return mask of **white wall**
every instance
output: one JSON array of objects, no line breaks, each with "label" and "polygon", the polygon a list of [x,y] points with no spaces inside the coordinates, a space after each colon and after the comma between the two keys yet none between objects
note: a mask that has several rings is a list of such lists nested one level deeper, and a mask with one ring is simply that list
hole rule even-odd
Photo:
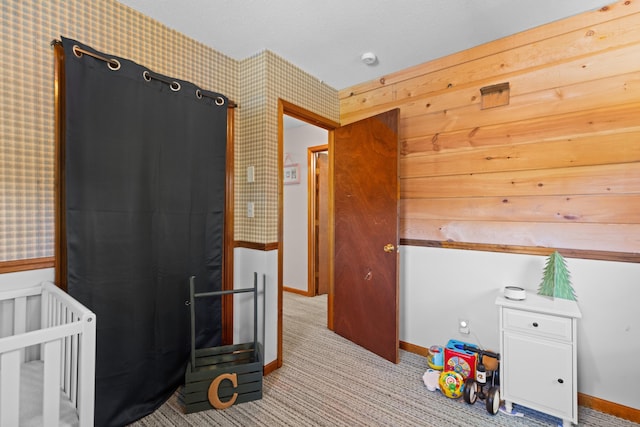
[{"label": "white wall", "polygon": [[307,147],[323,145],[328,144],[328,132],[324,129],[301,122],[301,126],[285,129],[284,134],[284,143],[285,163],[297,163],[300,167],[300,184],[285,185],[283,191],[284,196],[283,205],[283,242],[284,246],[283,261],[283,286],[297,289],[307,292],[308,286],[308,186]]},{"label": "white wall", "polygon": [[[53,281],[55,276],[53,268],[0,274],[0,291],[25,286],[37,285],[44,281]],[[0,338],[13,335],[14,328],[13,311],[13,301],[0,301]],[[40,297],[34,297],[28,299],[27,306],[27,314],[28,318],[26,327],[29,332],[40,328]],[[39,348],[32,347],[27,351],[26,356],[28,360],[33,360],[39,357]]]},{"label": "white wall", "polygon": [[[486,348],[499,350],[498,310],[494,303],[497,295],[506,285],[518,285],[535,294],[541,281],[546,257],[538,256],[402,246],[401,251],[401,323],[400,340],[425,347],[435,344],[445,345],[451,338],[478,344]],[[640,297],[640,264],[572,259],[566,259],[583,318],[578,321],[578,392],[640,410],[640,388],[632,386],[634,379],[640,378],[640,364],[636,360],[640,350],[640,324],[636,316]],[[470,321],[470,336],[458,333],[458,321],[462,316]]]},{"label": "white wall", "polygon": [[[265,365],[270,363],[277,359],[277,353],[278,275],[277,250],[269,251],[264,251],[241,248],[235,248],[234,253],[234,289],[239,289],[252,287],[254,282],[254,272],[258,273],[258,287],[260,296],[258,303],[258,340],[263,344]],[[252,293],[234,295],[234,343],[243,343],[253,341],[253,324],[254,309]],[[263,326],[267,324],[266,331]],[[265,284],[263,288],[263,276]]]},{"label": "white wall", "polygon": [[0,274],[0,289],[11,289],[11,288],[21,284],[36,285],[44,281],[54,281],[55,273],[54,268],[46,268],[48,269],[33,270]]}]

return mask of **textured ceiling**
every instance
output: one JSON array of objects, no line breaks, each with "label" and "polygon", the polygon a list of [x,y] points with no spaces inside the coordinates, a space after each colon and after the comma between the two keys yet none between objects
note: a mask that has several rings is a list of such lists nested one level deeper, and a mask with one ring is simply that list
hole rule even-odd
[{"label": "textured ceiling", "polygon": [[[265,50],[270,50],[336,89],[343,89],[415,65],[550,22],[561,19],[609,4],[613,0],[119,0],[124,4],[232,58],[241,60]],[[359,58],[367,51],[375,52],[379,59],[375,66],[366,66]]]}]

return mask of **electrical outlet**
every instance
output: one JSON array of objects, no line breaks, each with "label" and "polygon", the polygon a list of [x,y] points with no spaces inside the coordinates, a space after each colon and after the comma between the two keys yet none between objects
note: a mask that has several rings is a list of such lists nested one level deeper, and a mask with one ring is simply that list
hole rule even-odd
[{"label": "electrical outlet", "polygon": [[469,321],[465,319],[459,319],[459,323],[458,324],[459,328],[459,332],[462,334],[470,334]]},{"label": "electrical outlet", "polygon": [[247,205],[247,217],[249,218],[253,218],[254,216],[254,202],[248,202]]}]

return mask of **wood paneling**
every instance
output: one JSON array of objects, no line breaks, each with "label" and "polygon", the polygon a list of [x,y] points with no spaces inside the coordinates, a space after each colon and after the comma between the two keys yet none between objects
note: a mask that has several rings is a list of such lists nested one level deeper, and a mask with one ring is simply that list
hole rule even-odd
[{"label": "wood paneling", "polygon": [[[405,163],[405,159],[412,156],[424,156],[436,152],[443,158],[442,154],[449,150],[487,146],[492,151],[500,150],[499,145],[518,144],[530,142],[559,141],[563,140],[574,141],[583,138],[590,138],[595,142],[594,147],[602,144],[602,151],[610,150],[617,138],[611,134],[640,131],[638,124],[638,111],[640,111],[640,103],[633,103],[606,108],[601,108],[560,115],[535,118],[492,126],[477,127],[458,131],[432,134],[402,141],[402,156],[401,163]],[[618,141],[622,140],[626,144],[633,140],[637,141],[638,135],[619,135]],[[638,149],[633,145],[624,150],[633,150]],[[575,157],[581,150],[571,150]],[[529,151],[538,151],[538,144]],[[526,148],[518,147],[520,151]],[[462,153],[455,153],[456,157]],[[490,157],[499,157],[492,154]]]},{"label": "wood paneling", "polygon": [[[403,179],[401,183],[401,198],[464,197],[510,197],[514,196],[531,197],[564,195],[568,197],[584,194],[638,194],[640,190],[640,162],[622,164],[534,170],[514,172],[474,173],[462,175],[446,175],[429,178]],[[602,206],[607,209],[618,208],[617,206]]]},{"label": "wood paneling", "polygon": [[594,250],[610,252],[621,252],[638,253],[637,247],[640,243],[640,224],[609,224],[605,227],[595,224],[538,223],[534,222],[502,222],[481,220],[475,221],[458,221],[445,219],[433,220],[427,220],[404,218],[401,222],[401,238],[406,240],[408,235],[414,240],[468,242],[484,244],[494,244],[498,242],[502,245],[562,248],[567,248],[581,250]]},{"label": "wood paneling", "polygon": [[[607,7],[527,31],[340,91],[342,125],[396,107],[400,109],[401,236],[404,242],[438,242],[530,252],[527,248],[557,248],[577,256],[637,262],[640,246],[640,216],[640,2],[621,1]],[[480,88],[508,82],[510,90],[508,105],[482,110]]]},{"label": "wood paneling", "polygon": [[580,393],[578,393],[578,401],[579,405],[594,409],[598,411],[614,415],[618,417],[632,421],[636,423],[640,423],[640,410],[626,406],[621,405],[591,396]]},{"label": "wood paneling", "polygon": [[[600,223],[617,224],[640,224],[640,194],[630,195],[580,195],[566,196],[486,197],[465,198],[403,199],[400,206],[401,213],[404,218],[418,219],[432,219],[447,218],[451,220],[474,221],[479,217],[484,221],[497,221],[506,222],[515,220],[529,222],[588,223],[596,224]],[[620,206],[617,210],[602,209],[599,205],[612,206]]]},{"label": "wood paneling", "polygon": [[583,83],[540,91],[511,97],[509,105],[501,108],[482,110],[477,99],[466,106],[445,109],[440,111],[405,117],[400,128],[400,138],[412,138],[417,136],[464,130],[470,131],[477,128],[553,116],[573,113],[588,110],[595,110],[640,102],[640,72],[636,72]]},{"label": "wood paneling", "polygon": [[[414,178],[435,176],[529,170],[625,163],[640,161],[640,130],[637,131],[603,135],[599,134],[573,137],[564,136],[558,140],[549,140],[539,139],[536,144],[517,144],[499,145],[464,143],[465,147],[473,146],[474,150],[444,150],[437,153],[430,153],[429,147],[423,147],[419,144],[403,144],[403,156],[400,162],[400,173],[402,178]],[[496,143],[505,142],[497,136]],[[640,111],[640,104],[635,112]],[[511,140],[505,136],[504,140]]]},{"label": "wood paneling", "polygon": [[0,274],[40,269],[49,268],[53,268],[55,265],[55,259],[52,257],[48,257],[44,258],[40,258],[0,262]]}]

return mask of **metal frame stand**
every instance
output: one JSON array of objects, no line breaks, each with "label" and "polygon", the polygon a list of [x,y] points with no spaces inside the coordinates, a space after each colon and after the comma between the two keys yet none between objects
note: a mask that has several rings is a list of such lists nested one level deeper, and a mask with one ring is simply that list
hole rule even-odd
[{"label": "metal frame stand", "polygon": [[[258,286],[257,273],[254,273],[254,286],[251,288],[195,293],[195,276],[190,277],[191,340],[191,353],[185,376],[185,385],[180,392],[180,399],[185,413],[189,413],[212,409],[224,409],[235,404],[261,399],[262,395],[263,359],[263,349],[258,339]],[[200,298],[221,296],[231,294],[253,293],[254,303],[254,325],[253,342],[197,349],[195,343],[195,299]],[[266,298],[265,278],[263,274],[263,311]]]}]

